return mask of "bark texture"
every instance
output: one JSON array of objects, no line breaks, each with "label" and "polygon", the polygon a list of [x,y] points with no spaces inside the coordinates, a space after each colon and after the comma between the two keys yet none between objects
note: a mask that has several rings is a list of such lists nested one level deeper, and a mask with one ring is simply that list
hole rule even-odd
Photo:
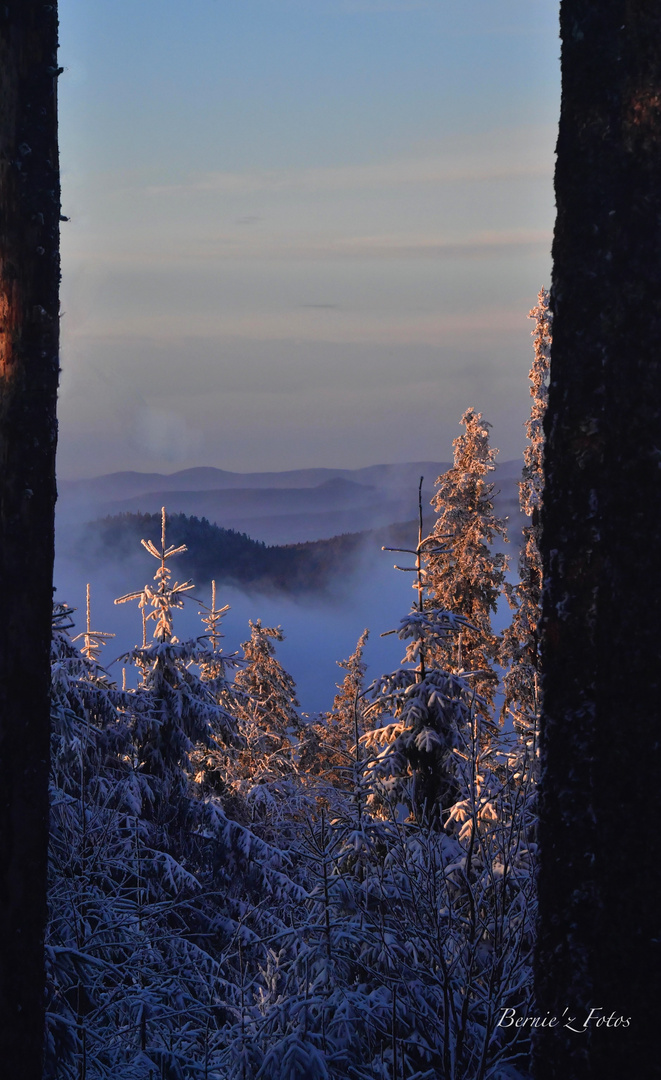
[{"label": "bark texture", "polygon": [[60,206],[56,115],[57,49],[57,4],[30,0],[5,0],[0,6],[0,599],[0,1036],[2,1074],[23,1080],[40,1080],[44,1010],[43,942],[46,911],[46,870],[48,827],[49,703],[50,672],[49,661],[52,591],[59,316],[59,228]]},{"label": "bark texture", "polygon": [[[540,920],[536,973],[537,1011],[561,1018],[560,1026],[537,1033],[533,1062],[537,1080],[660,1076],[657,1015],[661,996],[661,825],[661,655],[661,4],[648,0],[562,0],[562,102],[556,173],[557,215],[552,292],[553,323],[542,544],[546,584],[543,605],[543,677]],[[591,1009],[601,1009],[578,1034],[561,1025],[570,1015],[581,1030]]]}]

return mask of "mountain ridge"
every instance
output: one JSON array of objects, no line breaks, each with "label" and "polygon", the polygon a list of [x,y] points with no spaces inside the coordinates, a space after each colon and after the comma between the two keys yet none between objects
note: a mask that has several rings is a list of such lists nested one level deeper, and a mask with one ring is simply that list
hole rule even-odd
[{"label": "mountain ridge", "polygon": [[[335,537],[340,533],[364,532],[416,516],[419,478],[424,475],[423,499],[426,510],[432,497],[435,479],[449,468],[449,462],[410,462],[369,466],[358,469],[308,469],[261,473],[232,473],[206,466],[167,474],[127,472],[111,473],[91,480],[62,482],[58,510],[58,526],[123,513],[157,513],[164,505],[168,512],[204,518],[230,531],[244,532],[269,544],[286,545]],[[498,466],[493,474],[497,514],[513,516],[518,512],[518,483],[522,462],[509,460]]]},{"label": "mountain ridge", "polygon": [[199,490],[242,488],[308,488],[337,478],[360,483],[365,481],[371,486],[380,482],[404,481],[421,469],[446,471],[450,463],[428,461],[381,464],[352,469],[312,467],[314,468],[275,471],[237,472],[225,470],[210,466],[201,466],[169,473],[145,473],[135,470],[114,472],[77,480],[59,480],[60,493],[67,498],[79,494],[98,496],[100,492],[114,491],[121,488],[123,494],[135,495],[154,490],[194,490],[193,484]]}]

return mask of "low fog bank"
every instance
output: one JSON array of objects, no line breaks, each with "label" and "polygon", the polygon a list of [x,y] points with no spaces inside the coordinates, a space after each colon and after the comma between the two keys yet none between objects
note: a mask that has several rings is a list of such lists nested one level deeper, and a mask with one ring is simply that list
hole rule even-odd
[{"label": "low fog bank", "polygon": [[[318,597],[293,598],[281,595],[252,593],[230,585],[217,589],[217,606],[230,603],[230,610],[222,621],[224,652],[240,651],[240,643],[250,637],[248,621],[261,618],[263,625],[281,625],[286,639],[277,646],[277,656],[296,681],[302,710],[309,713],[330,708],[337,683],[344,676],[336,661],[347,658],[354,650],[359,635],[366,626],[370,628],[370,639],[365,652],[369,679],[398,665],[405,646],[393,636],[380,638],[380,633],[396,627],[412,603],[411,576],[393,570],[391,554],[373,550],[370,559],[362,558],[360,568],[346,581],[339,580],[337,592]],[[113,600],[150,582],[157,562],[145,552],[120,565],[109,564],[91,580],[92,628],[117,634],[107,646],[102,660],[107,664],[142,641],[142,624],[136,601],[116,606]],[[56,558],[56,599],[75,607],[76,634],[84,630],[86,575],[63,553]],[[204,632],[199,605],[189,596],[183,610],[175,612],[174,631],[180,639],[199,636]],[[196,588],[192,594],[209,606],[211,600],[210,588]],[[121,663],[110,667],[114,679],[121,682]],[[172,560],[173,577],[182,580]]]},{"label": "low fog bank", "polygon": [[[407,558],[380,551],[380,543],[407,547],[413,543],[414,525],[405,527],[406,543],[374,532],[360,539],[354,557],[334,571],[323,589],[306,588],[290,595],[273,588],[227,584],[218,585],[217,604],[232,606],[223,621],[224,652],[234,653],[249,636],[249,619],[282,626],[286,638],[277,648],[277,656],[296,681],[302,710],[308,713],[330,709],[336,684],[344,674],[335,661],[348,658],[365,626],[371,630],[365,653],[369,680],[399,665],[405,645],[394,635],[383,638],[379,635],[396,627],[413,604],[412,575],[393,570],[393,562],[407,563]],[[136,601],[116,607],[114,598],[140,589],[152,579],[158,563],[135,540],[135,553],[117,559],[112,551],[81,550],[82,524],[94,517],[100,501],[93,497],[93,488],[78,488],[75,499],[65,492],[58,506],[55,579],[57,599],[76,608],[76,634],[84,630],[86,582],[92,583],[92,629],[115,632],[103,658],[106,665],[142,641],[141,617]],[[335,475],[313,485],[319,474],[343,470],[298,470],[298,492],[318,500],[334,493],[359,503],[345,510],[319,511],[306,515],[297,510],[289,473],[286,487],[278,484],[283,474],[252,474],[262,482],[265,475],[274,480],[270,496],[284,495],[285,514],[266,517],[262,530],[244,529],[253,539],[282,543],[280,535],[295,535],[298,541],[316,541],[325,535],[319,527],[319,514],[326,513],[329,537],[344,531],[344,513],[351,522],[366,511],[370,528],[412,519],[417,511],[417,485],[420,474],[433,478],[423,497],[426,529],[434,522],[429,509],[433,479],[447,466],[415,462],[408,465],[351,471],[362,483]],[[510,556],[510,580],[516,580],[516,563],[523,519],[518,510],[518,486],[522,462],[504,462],[494,474],[496,513],[510,518],[510,544],[495,546]],[[400,486],[405,467],[411,482],[384,512],[389,521],[371,517],[363,497],[382,490],[368,481],[383,483],[383,470],[396,469],[390,480]],[[188,598],[183,611],[175,612],[175,632],[180,639],[202,635],[199,606]],[[115,494],[128,475],[133,499],[141,473],[98,478],[101,492],[106,481]],[[202,472],[215,484],[219,470],[188,470],[189,480],[197,486]],[[508,622],[508,605],[503,597],[494,623],[497,630]],[[179,558],[170,563],[174,580],[183,581],[188,575]],[[202,584],[192,594],[209,605],[210,586]],[[154,511],[165,503],[170,514],[178,509],[159,492]],[[227,489],[233,498],[246,498],[246,486]],[[133,506],[115,499],[115,510],[128,511]],[[110,667],[115,679],[121,682],[121,663]],[[373,505],[383,511],[385,505],[376,498]],[[265,488],[255,487],[251,491],[261,496]],[[181,485],[182,472],[171,480]],[[245,480],[249,474],[227,474]],[[232,527],[223,519],[217,524]]]},{"label": "low fog bank", "polygon": [[[224,652],[240,651],[240,644],[249,637],[248,621],[261,618],[263,625],[281,625],[286,639],[277,646],[277,657],[297,682],[300,706],[304,712],[311,713],[330,709],[337,684],[344,676],[336,661],[348,658],[365,626],[371,632],[364,656],[368,666],[368,681],[400,664],[406,645],[393,634],[382,639],[381,634],[397,627],[414,602],[413,575],[394,570],[393,562],[405,563],[406,558],[374,547],[364,548],[356,571],[338,578],[334,588],[321,595],[288,596],[278,593],[260,593],[228,585],[217,588],[217,606],[231,605],[222,622]],[[135,601],[116,606],[113,600],[150,582],[158,563],[144,550],[122,563],[109,562],[90,577],[63,551],[56,556],[56,599],[75,607],[76,635],[85,629],[85,594],[87,580],[91,581],[92,629],[116,633],[104,651],[103,661],[106,665],[142,641],[141,615]],[[184,609],[175,613],[175,632],[180,639],[200,636],[205,629],[201,621],[202,612],[194,597],[209,605],[211,601],[210,587],[199,587],[186,599]],[[508,604],[503,596],[493,625],[500,630],[509,619]],[[516,550],[507,545],[512,565],[508,577],[516,579]],[[114,679],[121,683],[121,662],[109,667]],[[182,580],[174,558],[171,564],[174,580]]]}]

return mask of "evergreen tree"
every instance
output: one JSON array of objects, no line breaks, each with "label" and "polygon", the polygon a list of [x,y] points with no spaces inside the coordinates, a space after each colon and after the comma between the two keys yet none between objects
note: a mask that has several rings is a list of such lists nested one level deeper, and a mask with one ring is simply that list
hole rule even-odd
[{"label": "evergreen tree", "polygon": [[298,705],[295,683],[276,658],[273,642],[284,640],[281,627],[264,627],[259,619],[250,623],[251,638],[242,643],[243,657],[239,659],[232,690],[240,746],[229,756],[226,782],[227,788],[239,798],[238,810],[243,807],[248,822],[257,835],[289,852],[296,847],[300,822],[311,812],[314,796],[306,787],[305,778],[300,771],[303,725],[296,709]]},{"label": "evergreen tree", "polygon": [[[292,907],[305,895],[287,876],[283,854],[225,816],[220,800],[203,794],[190,780],[186,745],[195,730],[217,724],[211,683],[189,681],[182,688],[184,655],[163,652],[179,643],[165,640],[139,651],[146,678],[135,690],[117,691],[99,664],[97,646],[109,636],[86,626],[81,653],[68,638],[69,609],[57,611],[53,666],[52,840],[48,954],[49,990],[47,1079],[62,1080],[116,1076],[136,1080],[165,1076],[184,1079],[227,1074],[228,1058],[238,1042],[234,1018],[251,992],[259,995],[260,968],[267,965],[266,943],[290,931]],[[168,625],[160,592],[158,624]],[[152,759],[146,762],[145,737],[155,749]],[[194,657],[213,666],[211,650]]]},{"label": "evergreen tree", "polygon": [[457,637],[445,636],[434,643],[434,663],[448,672],[476,673],[470,683],[492,707],[498,680],[493,666],[497,656],[498,640],[492,629],[491,620],[504,585],[507,560],[505,555],[490,550],[495,538],[506,539],[506,524],[494,514],[493,485],[486,480],[495,467],[494,462],[497,451],[489,446],[489,426],[472,407],[461,418],[466,432],[454,441],[454,465],[437,480],[437,491],[431,503],[438,512],[432,535],[437,547],[425,557],[425,583],[436,607],[464,617],[468,623]]},{"label": "evergreen tree", "polygon": [[523,528],[523,544],[519,557],[519,581],[517,585],[505,584],[505,589],[513,614],[512,622],[504,631],[499,663],[506,669],[503,680],[504,698],[501,716],[510,715],[526,746],[530,765],[537,761],[539,716],[541,707],[540,630],[542,587],[542,566],[540,550],[540,516],[544,486],[543,465],[544,436],[543,421],[548,396],[547,383],[550,359],[552,316],[549,310],[549,293],[542,288],[529,317],[535,320],[533,363],[530,372],[531,415],[526,425],[528,444],[524,453],[524,466],[519,486],[520,510],[530,518],[530,524]]},{"label": "evergreen tree", "polygon": [[364,691],[364,679],[367,666],[363,658],[364,649],[369,636],[369,630],[365,629],[359,638],[355,650],[347,660],[338,661],[338,666],[347,672],[341,684],[337,686],[338,692],[335,696],[331,710],[327,715],[327,724],[326,745],[336,751],[339,756],[338,765],[342,765],[342,760],[355,744],[358,736],[362,732],[365,707],[362,698]]},{"label": "evergreen tree", "polygon": [[160,564],[154,576],[156,587],[148,584],[142,589],[116,599],[117,604],[137,599],[146,621],[154,620],[154,643],[132,650],[122,658],[138,667],[142,675],[140,705],[135,714],[134,737],[140,770],[161,780],[161,806],[167,813],[178,805],[185,809],[189,806],[182,798],[186,790],[191,767],[190,754],[196,746],[210,748],[229,744],[235,739],[236,721],[218,701],[218,681],[203,680],[194,668],[210,664],[214,655],[201,640],[180,642],[173,633],[173,610],[183,607],[184,594],[194,587],[191,582],[170,584],[171,572],[168,561],[186,548],[166,545],[166,513],[163,507],[161,546],[160,551],[151,541],[143,540],[142,544]]},{"label": "evergreen tree", "polygon": [[115,600],[116,605],[137,599],[139,608],[143,612],[146,621],[155,620],[154,637],[158,642],[170,641],[173,637],[173,610],[182,608],[184,595],[194,587],[191,581],[170,584],[171,571],[167,560],[186,551],[186,545],[166,546],[166,512],[163,506],[161,513],[161,546],[160,551],[151,540],[142,539],[141,544],[153,556],[160,561],[160,565],[154,576],[156,587],[148,584],[141,590],[123,595]]},{"label": "evergreen tree", "polygon": [[459,794],[455,751],[464,744],[476,706],[482,703],[464,679],[443,669],[438,662],[438,656],[452,653],[447,643],[469,629],[466,617],[443,610],[428,594],[428,575],[422,563],[443,553],[434,536],[423,538],[422,476],[418,493],[419,513],[418,544],[416,549],[385,549],[415,555],[415,566],[394,568],[416,574],[417,601],[408,616],[401,620],[397,636],[408,642],[402,667],[376,681],[371,688],[374,702],[380,714],[380,725],[364,735],[366,745],[374,747],[385,742],[385,746],[369,770],[369,775],[388,791],[388,801],[407,806],[416,820],[438,827],[447,817]]},{"label": "evergreen tree", "polygon": [[461,675],[445,671],[439,666],[421,668],[420,654],[436,652],[446,647],[446,638],[455,638],[467,626],[462,619],[449,613],[431,609],[421,613],[414,610],[400,622],[399,637],[408,642],[403,666],[375,681],[372,688],[373,697],[381,715],[381,724],[365,734],[364,739],[367,748],[384,747],[371,764],[369,774],[377,789],[372,801],[376,806],[383,801],[381,792],[387,793],[387,802],[407,807],[414,819],[428,824],[445,822],[460,794],[457,751],[465,753],[470,742],[474,710],[483,704]]},{"label": "evergreen tree", "polygon": [[276,658],[273,642],[283,640],[284,636],[281,627],[264,627],[259,619],[250,623],[251,638],[242,643],[243,664],[235,676],[234,685],[242,695],[242,701],[238,705],[238,715],[243,733],[248,743],[247,756],[242,762],[246,775],[257,776],[262,769],[268,774],[287,773],[291,768],[291,757],[301,726],[300,718],[296,710],[298,706],[295,683]]},{"label": "evergreen tree", "polygon": [[367,666],[362,656],[370,632],[366,628],[359,638],[355,650],[347,660],[337,661],[338,666],[345,670],[346,674],[341,684],[336,684],[338,692],[335,696],[331,710],[306,727],[302,741],[300,767],[308,775],[318,775],[322,784],[327,783],[341,790],[347,790],[357,757],[360,753],[360,737],[367,726],[373,727],[377,719],[375,710],[371,710],[369,722],[367,718],[368,705],[366,701],[364,680]]},{"label": "evergreen tree", "polygon": [[83,644],[80,648],[82,655],[89,661],[98,662],[100,657],[101,649],[108,641],[116,636],[114,633],[92,630],[91,609],[91,590],[90,583],[87,583],[86,590],[86,630],[72,639],[74,643],[79,640],[83,640]]},{"label": "evergreen tree", "polygon": [[[236,719],[240,703],[245,699],[228,680],[228,669],[234,671],[238,665],[236,654],[227,654],[222,651],[221,642],[224,636],[221,629],[222,619],[229,609],[229,605],[218,608],[216,604],[216,581],[212,580],[211,608],[201,605],[207,614],[202,616],[202,622],[206,629],[204,636],[208,648],[198,658],[200,678],[211,692],[216,702],[229,715]],[[228,782],[229,772],[229,747],[216,742],[211,745],[198,743],[189,755],[195,780],[204,794],[212,794],[221,798],[225,809],[234,816],[241,816],[241,810],[230,794],[231,789]],[[237,743],[238,736],[232,742]]]}]

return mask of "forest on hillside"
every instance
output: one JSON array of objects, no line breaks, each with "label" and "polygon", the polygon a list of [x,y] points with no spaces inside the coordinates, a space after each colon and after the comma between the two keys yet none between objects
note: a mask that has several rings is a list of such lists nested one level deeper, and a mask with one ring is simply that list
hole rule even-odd
[{"label": "forest on hillside", "polygon": [[[385,545],[415,544],[417,521],[395,523],[389,527],[342,534],[326,539],[281,545],[267,544],[237,531],[219,526],[203,517],[177,513],[167,515],[168,540],[177,547],[184,547],[177,564],[180,574],[194,579],[196,586],[209,585],[213,579],[218,583],[232,584],[264,592],[272,591],[295,594],[337,592],[340,577],[349,578],[359,565],[363,556],[370,558]],[[161,534],[162,514],[124,512],[90,522],[80,530],[72,530],[73,539],[67,546],[67,555],[92,576],[110,563],[122,564],[133,556],[142,538],[157,542]],[[432,527],[433,517],[426,513],[423,525]]]},{"label": "forest on hillside", "polygon": [[[102,650],[113,634],[97,629],[90,605],[82,628],[65,603],[54,610],[47,1040],[46,1075],[54,1080],[113,1077],[135,1080],[264,1080],[269,1077],[308,1080],[515,1080],[528,1074],[530,1031],[511,1020],[530,1011],[535,913],[537,739],[539,710],[538,633],[541,575],[538,547],[542,438],[551,326],[546,292],[533,310],[535,355],[531,373],[532,410],[520,494],[530,524],[524,529],[517,586],[506,583],[506,557],[492,548],[506,526],[494,513],[489,426],[473,408],[464,414],[452,466],[436,483],[433,528],[423,529],[422,505],[417,541],[396,548],[398,565],[413,576],[416,600],[396,629],[405,653],[400,667],[365,685],[364,632],[342,669],[337,695],[324,714],[301,716],[293,681],[276,657],[281,628],[252,622],[240,655],[223,652],[222,619],[227,609],[215,585],[197,640],[178,640],[176,618],[194,583],[173,578],[199,534],[209,541],[209,559],[231,558],[232,543],[250,573],[252,546],[275,553],[277,573],[288,576],[287,549],[270,549],[197,520],[148,516],[103,521],[103,544],[142,543],[154,559],[154,580],[115,602],[136,604],[143,621],[143,645],[125,654],[122,686],[103,667]],[[492,632],[491,615],[506,590],[513,620],[501,636]],[[298,561],[300,574],[314,573],[315,544],[307,561]],[[338,557],[345,560],[355,537],[338,539]]]},{"label": "forest on hillside", "polygon": [[[364,533],[344,534],[331,539],[286,545],[268,545],[237,531],[221,527],[205,518],[180,513],[167,516],[168,539],[176,546],[185,546],[177,566],[184,575],[195,579],[196,585],[205,585],[213,581],[287,592],[324,591],[341,570],[352,573],[367,538]],[[161,532],[161,515],[125,512],[88,523],[76,540],[72,553],[79,563],[92,573],[108,560],[121,562],[133,555],[142,538],[157,541]]]}]

